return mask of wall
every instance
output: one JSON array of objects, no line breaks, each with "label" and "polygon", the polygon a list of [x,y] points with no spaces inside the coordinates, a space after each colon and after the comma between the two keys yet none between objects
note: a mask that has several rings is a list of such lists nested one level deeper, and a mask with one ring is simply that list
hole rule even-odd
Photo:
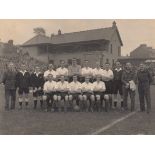
[{"label": "wall", "polygon": [[[112,64],[114,63],[112,62],[114,62],[119,58],[121,57],[121,44],[118,37],[117,33],[114,33],[110,41],[107,55],[105,56],[108,60],[109,58],[109,63]],[[118,55],[118,51],[119,49],[117,48],[120,48],[120,56]],[[111,44],[112,46],[112,54],[111,51]]]},{"label": "wall", "polygon": [[95,62],[100,60],[100,51],[95,51],[93,52],[74,52],[76,53],[63,52],[56,54],[58,53],[52,54],[50,54],[50,59],[53,60],[55,65],[59,65],[60,64],[60,60],[65,60],[66,62],[67,64],[69,59],[71,60],[73,58],[80,59],[81,65],[82,65],[84,60],[87,59],[88,59],[90,63],[89,65],[92,67],[94,66]]}]

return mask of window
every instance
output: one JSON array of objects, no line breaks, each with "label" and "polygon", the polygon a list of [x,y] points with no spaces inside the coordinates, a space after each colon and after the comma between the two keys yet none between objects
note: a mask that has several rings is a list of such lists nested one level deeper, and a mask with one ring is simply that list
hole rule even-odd
[{"label": "window", "polygon": [[118,50],[118,56],[121,56],[121,47],[119,45]]},{"label": "window", "polygon": [[111,48],[113,48],[111,43],[110,48],[110,52],[113,53],[113,49]]}]

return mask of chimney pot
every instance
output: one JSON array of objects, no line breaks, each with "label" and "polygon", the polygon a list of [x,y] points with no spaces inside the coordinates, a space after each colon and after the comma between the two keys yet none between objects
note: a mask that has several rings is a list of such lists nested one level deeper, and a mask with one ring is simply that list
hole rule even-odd
[{"label": "chimney pot", "polygon": [[58,33],[58,35],[61,35],[61,30],[59,28]]},{"label": "chimney pot", "polygon": [[114,28],[118,27],[116,26],[116,22],[114,21],[113,21],[112,26]]}]

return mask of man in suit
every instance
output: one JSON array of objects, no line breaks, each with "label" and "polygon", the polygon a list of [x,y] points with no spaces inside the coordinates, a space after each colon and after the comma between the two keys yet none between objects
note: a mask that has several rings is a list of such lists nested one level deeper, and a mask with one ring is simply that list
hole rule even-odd
[{"label": "man in suit", "polygon": [[137,73],[138,86],[138,90],[140,103],[140,109],[142,112],[145,111],[145,100],[143,99],[146,99],[147,111],[147,113],[150,113],[151,108],[151,104],[150,89],[150,84],[152,81],[152,77],[150,73],[146,68],[145,64],[140,64],[140,68]]},{"label": "man in suit", "polygon": [[[8,70],[4,73],[3,77],[2,82],[5,86],[5,110],[14,109],[15,109],[16,93],[16,88],[17,80],[16,75],[17,75],[14,64],[13,63],[9,63],[8,68]],[[9,100],[11,96],[11,106],[9,109]]]},{"label": "man in suit", "polygon": [[131,104],[131,111],[134,111],[135,107],[135,90],[136,74],[132,67],[131,63],[127,62],[129,63],[126,63],[126,66],[124,70],[123,71],[122,75],[123,91],[123,102],[124,100],[123,104],[124,110],[128,110],[127,100],[128,98],[128,94],[130,94]]}]

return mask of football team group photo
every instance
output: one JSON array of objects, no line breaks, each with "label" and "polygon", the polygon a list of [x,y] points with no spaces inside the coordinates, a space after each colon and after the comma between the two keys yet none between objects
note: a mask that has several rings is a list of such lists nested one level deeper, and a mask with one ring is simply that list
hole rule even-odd
[{"label": "football team group photo", "polygon": [[[154,102],[155,80],[154,82],[155,72],[155,49],[153,49],[153,40],[151,36],[154,30],[149,28],[151,24],[153,25],[155,21],[151,19],[148,23],[144,20],[128,20],[54,20],[0,20],[0,24],[8,25],[5,32],[0,32],[1,41],[0,44],[0,69],[1,73],[0,78],[0,111],[1,115],[0,128],[0,134],[60,134],[58,135],[68,134],[154,134],[155,124],[153,123],[155,118],[154,110],[155,110]],[[14,34],[13,28],[14,26],[23,28]],[[144,25],[145,34],[138,26]],[[29,34],[20,34],[20,31],[27,31]],[[72,27],[74,23],[82,26],[76,27]],[[9,29],[10,35],[4,36]],[[128,25],[135,29],[131,31]],[[3,41],[3,37],[8,42]],[[139,35],[135,36],[136,31]]]}]

